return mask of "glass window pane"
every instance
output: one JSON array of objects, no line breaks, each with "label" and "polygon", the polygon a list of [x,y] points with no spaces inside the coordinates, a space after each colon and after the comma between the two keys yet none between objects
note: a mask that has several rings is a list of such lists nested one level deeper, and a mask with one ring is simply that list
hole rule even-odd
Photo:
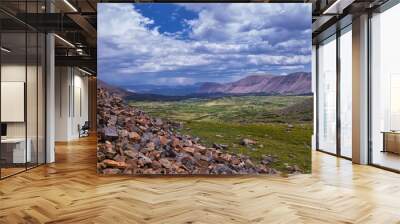
[{"label": "glass window pane", "polygon": [[371,89],[371,110],[372,156],[372,163],[393,169],[400,170],[400,112],[399,107],[400,85],[400,66],[398,54],[400,47],[399,43],[400,35],[397,28],[400,20],[400,5],[397,5],[392,8],[380,14],[375,15],[372,19],[372,66]]},{"label": "glass window pane", "polygon": [[8,50],[1,50],[1,108],[2,137],[1,144],[1,171],[2,177],[8,176],[25,170],[26,162],[30,160],[30,150],[26,151],[26,130],[25,107],[26,75],[26,32],[3,32],[1,35],[1,47]]},{"label": "glass window pane", "polygon": [[38,51],[37,47],[38,43],[38,37],[36,32],[28,32],[27,35],[27,83],[26,81],[27,89],[27,97],[26,101],[27,105],[27,134],[28,150],[31,150],[30,156],[30,160],[27,164],[28,168],[33,167],[37,165],[37,159],[38,155],[37,152],[38,148],[37,146],[38,118],[37,120],[38,112],[38,106],[37,108],[38,100],[37,89],[38,79],[38,69],[37,65],[38,61]]},{"label": "glass window pane", "polygon": [[336,153],[336,41],[334,36],[332,40],[327,42],[320,45],[318,51],[318,94],[319,92],[318,101],[318,149],[332,153]]},{"label": "glass window pane", "polygon": [[352,34],[351,29],[341,35],[340,40],[340,71],[340,110],[341,132],[341,155],[350,158],[352,157]]},{"label": "glass window pane", "polygon": [[[27,29],[27,74],[26,87],[27,95],[26,93],[27,115],[27,119],[26,123],[27,127],[27,143],[28,145],[27,150],[31,152],[30,155],[30,161],[28,161],[27,166],[29,168],[37,166],[38,162],[38,59],[39,61],[38,54],[38,34],[35,30],[31,29]],[[33,1],[31,2],[27,2],[26,11],[28,13],[37,13],[39,10],[39,6],[37,1]],[[36,23],[37,17],[30,18],[32,23]]]},{"label": "glass window pane", "polygon": [[38,39],[39,37],[38,44],[38,100],[38,164],[42,164],[45,163],[45,106],[45,61],[46,57],[45,48],[45,35],[39,32]]},{"label": "glass window pane", "polygon": [[[0,177],[2,178],[25,170],[45,162],[45,56],[45,35],[27,26],[22,22],[12,18],[0,11],[0,16],[3,22],[0,25],[1,62],[1,108],[2,140],[0,146]],[[35,1],[0,1],[0,6],[8,11],[21,16],[24,13],[41,13],[45,12],[45,0]]]}]

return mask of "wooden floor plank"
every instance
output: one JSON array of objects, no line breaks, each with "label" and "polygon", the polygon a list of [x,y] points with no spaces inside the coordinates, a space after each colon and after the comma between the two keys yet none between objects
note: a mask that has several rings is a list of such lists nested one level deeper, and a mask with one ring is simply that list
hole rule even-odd
[{"label": "wooden floor plank", "polygon": [[153,223],[400,223],[400,175],[368,166],[353,165],[351,162],[318,152],[313,152],[313,174],[288,177],[224,177],[220,178],[194,177],[131,177],[121,176],[105,177],[96,175],[96,142],[94,136],[74,142],[57,144],[56,153],[56,163],[40,167],[4,180],[0,181],[0,223]]}]

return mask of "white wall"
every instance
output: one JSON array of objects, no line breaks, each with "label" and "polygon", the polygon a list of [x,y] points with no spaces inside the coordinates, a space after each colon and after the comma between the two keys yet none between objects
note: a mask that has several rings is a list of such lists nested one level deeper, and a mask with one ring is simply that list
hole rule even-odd
[{"label": "white wall", "polygon": [[[37,116],[36,112],[37,102],[36,84],[37,80],[31,77],[32,73],[36,78],[36,66],[28,66],[16,64],[4,64],[1,68],[1,81],[6,82],[22,82],[26,83],[26,72],[28,72],[27,102],[28,137],[30,133],[29,131],[30,129],[35,130],[35,137],[36,135],[36,126]],[[8,128],[7,133],[9,137],[25,137],[25,122],[8,122]],[[7,110],[7,108],[0,108],[3,110]]]},{"label": "white wall", "polygon": [[88,78],[81,72],[78,69],[70,67],[56,67],[56,80],[55,87],[56,85],[55,98],[55,125],[56,129],[55,136],[55,141],[68,141],[79,138],[78,125],[83,125],[85,121],[88,121]]},{"label": "white wall", "polygon": [[68,120],[69,114],[69,94],[68,96],[69,90],[70,79],[69,75],[69,68],[65,67],[56,67],[55,70],[55,141],[67,141],[69,137],[68,138],[69,128]]},{"label": "white wall", "polygon": [[[72,102],[73,108],[71,108],[72,114],[71,125],[72,129],[71,130],[71,134],[72,138],[79,138],[78,125],[82,126],[85,122],[86,121],[88,121],[88,79],[86,76],[82,76],[82,72],[81,74],[78,70],[74,69],[74,74],[75,72],[73,86],[74,86],[73,91],[74,89],[73,96],[70,97],[75,100]],[[78,71],[78,76],[76,73]]]},{"label": "white wall", "polygon": [[[26,69],[25,64],[23,65],[13,64],[10,64],[6,65],[2,65],[1,68],[1,81],[14,81],[25,82]],[[7,123],[7,137],[25,137],[25,122],[10,122],[12,123]],[[5,110],[8,108],[1,108],[1,110]]]}]

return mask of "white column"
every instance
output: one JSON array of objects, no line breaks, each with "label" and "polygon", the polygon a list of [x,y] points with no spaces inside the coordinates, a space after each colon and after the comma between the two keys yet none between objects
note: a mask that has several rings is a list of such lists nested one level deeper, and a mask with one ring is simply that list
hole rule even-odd
[{"label": "white column", "polygon": [[316,60],[316,47],[314,44],[312,47],[312,84],[313,102],[313,133],[311,141],[312,141],[311,147],[312,145],[312,150],[316,150],[316,132],[317,128],[316,124],[317,112],[316,107],[317,109],[316,98],[317,100],[316,75],[316,67],[317,69]]},{"label": "white column", "polygon": [[352,102],[352,159],[354,163],[361,164],[368,164],[368,15],[365,14],[353,19],[352,30],[352,48],[353,52],[352,59],[352,71],[353,75],[352,84],[352,93],[353,97]]},{"label": "white column", "polygon": [[47,34],[46,40],[47,50],[46,54],[47,60],[46,83],[47,87],[46,92],[47,97],[46,115],[47,115],[46,120],[47,124],[46,129],[46,141],[47,145],[46,152],[46,163],[51,163],[55,161],[55,147],[54,143],[55,123],[55,52],[54,47],[55,49],[54,34]]},{"label": "white column", "polygon": [[47,145],[46,152],[46,163],[51,163],[55,161],[55,147],[54,143],[55,123],[55,55],[54,50],[55,46],[54,39],[54,34],[47,34],[46,40],[47,50],[46,55],[47,59],[46,84],[47,89],[46,90],[46,95],[47,99],[46,103],[46,116],[47,114],[46,121],[46,141]]},{"label": "white column", "polygon": [[[50,33],[46,35],[46,163],[51,163],[55,162],[55,146],[54,142],[55,124],[55,43],[54,34]],[[46,12],[54,12],[54,6],[51,1],[46,1]]]}]

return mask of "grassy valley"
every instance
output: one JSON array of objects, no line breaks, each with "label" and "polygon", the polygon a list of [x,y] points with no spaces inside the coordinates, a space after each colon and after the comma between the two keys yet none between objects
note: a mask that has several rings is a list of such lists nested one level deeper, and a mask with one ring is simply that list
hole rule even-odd
[{"label": "grassy valley", "polygon": [[[311,171],[311,163],[310,146],[312,130],[312,119],[313,105],[311,96],[229,96],[216,99],[190,99],[178,101],[129,101],[130,105],[137,107],[154,116],[183,123],[183,127],[179,132],[199,137],[202,143],[207,145],[220,144],[226,145],[228,151],[248,155],[259,162],[263,155],[272,155],[279,159],[272,165],[279,170],[284,171],[286,165],[297,165],[302,171],[307,173]],[[240,144],[243,137],[256,141],[256,144],[245,146]]]}]

